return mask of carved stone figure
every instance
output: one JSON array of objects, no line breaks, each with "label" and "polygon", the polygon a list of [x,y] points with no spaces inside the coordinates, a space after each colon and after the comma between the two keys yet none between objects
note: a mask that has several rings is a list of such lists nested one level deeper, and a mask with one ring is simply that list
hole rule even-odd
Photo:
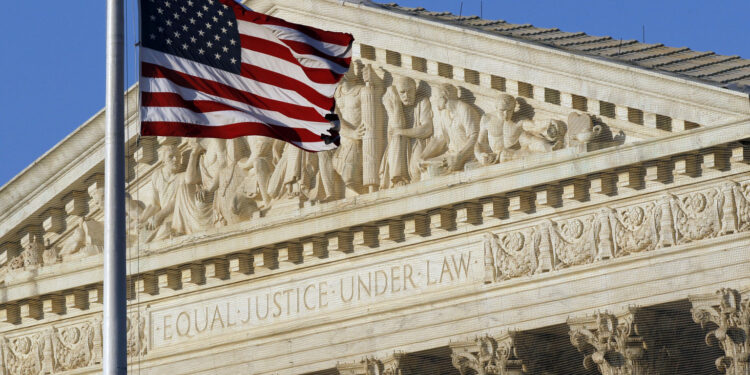
[{"label": "carved stone figure", "polygon": [[[88,219],[84,217],[80,217],[72,232],[65,240],[58,244],[59,249],[58,254],[64,261],[76,255],[85,256],[98,254],[102,252],[103,248],[103,236],[104,232],[103,223],[99,221]],[[94,197],[90,198],[96,202],[103,200],[103,189],[97,189]]]},{"label": "carved stone figure", "polygon": [[596,248],[593,240],[594,218],[590,216],[575,218],[555,223],[551,228],[553,242],[556,258],[559,263],[556,267],[565,267],[590,263],[593,261],[596,255]]},{"label": "carved stone figure", "polygon": [[196,140],[190,140],[191,150],[186,171],[179,173],[180,157],[177,148],[174,144],[164,145],[159,150],[159,158],[163,163],[162,167],[152,174],[152,184],[153,192],[151,201],[144,211],[142,217],[144,227],[148,232],[146,236],[146,241],[165,239],[173,235],[189,234],[206,228],[211,221],[211,203],[205,191],[200,188],[201,178],[198,161],[200,156],[205,150]]},{"label": "carved stone figure", "polygon": [[[77,257],[83,257],[102,253],[103,248],[104,234],[103,222],[92,219],[91,216],[78,218],[70,235],[62,241],[55,245],[54,249],[63,261]],[[127,240],[129,244],[137,240],[138,226],[138,221],[144,209],[143,203],[137,200],[132,199],[130,195],[126,193],[126,219],[128,227],[128,233]],[[97,189],[92,201],[98,202],[103,200],[103,189]]]},{"label": "carved stone figure", "polygon": [[485,233],[484,237],[485,261],[485,281],[490,280],[499,281],[532,274],[538,267],[538,261],[529,241],[530,234],[519,231],[499,235],[489,232]]},{"label": "carved stone figure", "polygon": [[126,329],[127,327],[127,355],[130,357],[137,357],[146,355],[148,351],[146,329],[146,322],[145,317],[140,313],[136,312],[132,312],[127,315]]},{"label": "carved stone figure", "polygon": [[341,145],[335,154],[333,162],[336,170],[342,178],[347,188],[352,191],[357,193],[361,192],[362,184],[362,138],[365,133],[365,126],[363,122],[363,100],[365,84],[362,76],[363,64],[359,61],[354,61],[341,84],[337,89],[335,95],[337,105],[336,109],[341,123],[340,134],[342,138]]},{"label": "carved stone figure", "polygon": [[276,141],[270,138],[258,136],[254,136],[246,138],[250,148],[250,155],[247,159],[241,160],[238,164],[240,168],[246,170],[247,176],[244,182],[245,195],[254,200],[261,202],[257,205],[259,210],[265,210],[271,207],[271,197],[268,190],[268,185],[274,169],[274,163],[273,148]]},{"label": "carved stone figure", "polygon": [[2,338],[2,351],[4,368],[8,374],[29,375],[39,375],[43,369],[51,369],[49,362],[53,358],[44,358],[42,349],[45,344],[44,332],[37,332],[37,333],[10,338],[6,337]]},{"label": "carved stone figure", "polygon": [[495,111],[485,113],[480,122],[480,130],[474,151],[477,161],[482,165],[488,165],[497,163],[503,161],[508,158],[507,153],[504,154],[505,149],[503,137],[503,131],[506,122],[512,122],[512,120],[517,103],[515,98],[508,94],[503,93],[495,100]]},{"label": "carved stone figure", "polygon": [[434,88],[434,97],[436,98],[437,118],[434,134],[421,154],[418,161],[423,173],[427,172],[430,175],[440,175],[462,170],[467,162],[474,158],[474,148],[479,135],[479,116],[475,109],[466,103],[459,100],[454,87],[441,83]]},{"label": "carved stone figure", "polygon": [[504,121],[503,134],[504,146],[507,155],[506,159],[514,159],[532,154],[545,153],[561,149],[565,147],[565,136],[567,132],[567,126],[563,121],[554,119],[532,121],[526,119],[515,122],[509,121]]},{"label": "carved stone figure", "polygon": [[152,231],[146,236],[146,241],[157,240],[168,238],[171,234],[171,224],[175,201],[175,197],[179,181],[179,175],[178,171],[181,162],[177,147],[173,144],[161,146],[158,150],[159,159],[162,163],[161,167],[153,172],[151,179],[151,185],[153,190],[152,197],[143,214],[143,225],[147,231]]},{"label": "carved stone figure", "polygon": [[[205,155],[216,155],[210,167],[206,167],[202,162],[202,190],[197,192],[198,202],[203,203],[209,201],[209,197],[213,197],[212,201],[213,221],[214,225],[221,226],[235,224],[250,219],[253,213],[258,209],[256,203],[243,191],[247,173],[238,163],[241,157],[239,139],[224,140],[220,139],[213,139],[213,150]],[[198,210],[202,213],[204,209],[199,206]]]},{"label": "carved stone figure", "polygon": [[280,158],[269,181],[269,196],[276,199],[286,198],[284,197],[307,199],[314,184],[315,177],[317,172],[317,157],[313,154],[304,151],[289,143],[279,143],[277,147],[282,149]]},{"label": "carved stone figure", "polygon": [[206,229],[210,224],[212,220],[212,192],[204,188],[199,162],[200,158],[206,151],[197,139],[191,138],[188,143],[190,154],[185,172],[179,173],[177,182],[178,184],[175,193],[173,215],[172,213],[171,227],[172,235],[176,236],[195,233]]},{"label": "carved stone figure", "polygon": [[565,135],[567,147],[576,148],[581,152],[588,151],[585,146],[601,133],[602,129],[601,125],[594,126],[590,115],[585,113],[575,112],[571,112],[567,119],[567,131]]},{"label": "carved stone figure", "polygon": [[347,188],[354,192],[375,191],[380,186],[379,169],[384,148],[382,139],[384,131],[384,117],[382,105],[383,84],[381,79],[373,70],[371,65],[364,65],[359,61],[355,61],[346,75],[343,82],[336,91],[337,112],[341,123],[340,133],[343,138],[342,143],[334,159],[334,165],[337,171],[342,178]]},{"label": "carved stone figure", "polygon": [[421,179],[421,170],[419,164],[422,158],[427,143],[427,139],[433,135],[433,115],[430,101],[426,95],[418,95],[416,82],[410,78],[402,76],[394,76],[394,85],[389,88],[383,97],[383,101],[388,117],[388,142],[381,168],[381,188],[386,188],[403,185]]},{"label": "carved stone figure", "polygon": [[[690,194],[670,200],[674,222],[675,234],[677,238],[676,243],[680,244],[711,237],[718,235],[721,228],[720,217],[719,195],[718,191],[712,189],[702,192],[698,192]],[[665,212],[663,212],[660,229],[664,232],[665,226],[673,224],[664,218]]]},{"label": "carved stone figure", "polygon": [[93,365],[100,361],[101,326],[99,321],[95,320],[79,324],[71,325],[57,329],[54,335],[53,345],[56,371],[66,371]]}]

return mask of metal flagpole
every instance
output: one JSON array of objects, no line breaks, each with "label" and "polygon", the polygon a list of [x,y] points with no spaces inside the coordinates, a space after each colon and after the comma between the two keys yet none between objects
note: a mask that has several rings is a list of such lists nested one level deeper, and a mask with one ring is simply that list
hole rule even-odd
[{"label": "metal flagpole", "polygon": [[126,247],[125,236],[125,190],[124,87],[124,61],[123,57],[124,45],[124,0],[107,0],[106,85],[105,173],[104,268],[103,346],[103,375],[124,375],[127,371],[126,336],[126,293],[125,256]]}]

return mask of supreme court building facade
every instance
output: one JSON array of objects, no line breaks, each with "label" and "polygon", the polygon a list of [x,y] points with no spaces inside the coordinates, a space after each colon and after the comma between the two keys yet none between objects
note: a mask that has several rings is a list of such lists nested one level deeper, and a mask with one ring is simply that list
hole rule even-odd
[{"label": "supreme court building facade", "polygon": [[[138,137],[137,86],[127,92],[128,269],[129,275],[128,351],[131,372],[142,374],[682,374],[749,374],[750,268],[750,61],[735,57],[589,35],[373,3],[332,0],[254,0],[246,4],[255,10],[326,29],[350,32],[356,37],[352,67],[336,94],[342,126],[339,150],[314,154],[263,137],[228,140]],[[104,114],[102,110],[0,189],[0,375],[96,374],[101,367]]]}]

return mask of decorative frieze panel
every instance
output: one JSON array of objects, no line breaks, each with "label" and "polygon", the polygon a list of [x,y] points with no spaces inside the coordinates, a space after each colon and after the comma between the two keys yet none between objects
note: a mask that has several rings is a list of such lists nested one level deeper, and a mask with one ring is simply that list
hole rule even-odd
[{"label": "decorative frieze panel", "polygon": [[500,232],[487,232],[484,236],[485,282],[493,282],[586,264],[698,241],[724,235],[750,230],[750,182],[723,181],[714,187],[686,193],[663,195],[657,199],[628,206],[599,208],[597,211],[565,219],[545,219],[537,224]]},{"label": "decorative frieze panel", "polygon": [[[0,375],[39,375],[54,374],[99,365],[102,358],[102,321],[99,315],[81,320],[62,321],[42,328],[8,333],[0,336],[0,348],[1,354]],[[147,320],[145,311],[132,311],[128,313],[127,332],[127,354],[129,358],[141,357],[148,353],[148,339],[146,335]]]},{"label": "decorative frieze panel", "polygon": [[718,370],[729,375],[747,375],[750,371],[750,300],[748,290],[741,292],[734,289],[722,288],[713,295],[703,295],[689,296],[693,306],[692,312],[694,321],[709,331],[705,338],[706,343],[710,346],[718,346],[725,354],[717,359],[715,363]]}]

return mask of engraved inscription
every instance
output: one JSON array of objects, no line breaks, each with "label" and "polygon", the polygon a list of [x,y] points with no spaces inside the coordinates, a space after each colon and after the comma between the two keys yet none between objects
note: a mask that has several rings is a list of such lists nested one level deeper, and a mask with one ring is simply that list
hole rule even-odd
[{"label": "engraved inscription", "polygon": [[154,310],[151,314],[151,336],[154,347],[170,345],[208,335],[226,333],[242,328],[259,327],[292,319],[299,319],[316,313],[334,311],[361,305],[376,306],[378,302],[417,294],[427,290],[433,290],[483,280],[483,267],[482,258],[469,249],[457,249],[405,259],[400,261],[296,282],[262,288],[209,301],[199,301],[161,310]]}]

